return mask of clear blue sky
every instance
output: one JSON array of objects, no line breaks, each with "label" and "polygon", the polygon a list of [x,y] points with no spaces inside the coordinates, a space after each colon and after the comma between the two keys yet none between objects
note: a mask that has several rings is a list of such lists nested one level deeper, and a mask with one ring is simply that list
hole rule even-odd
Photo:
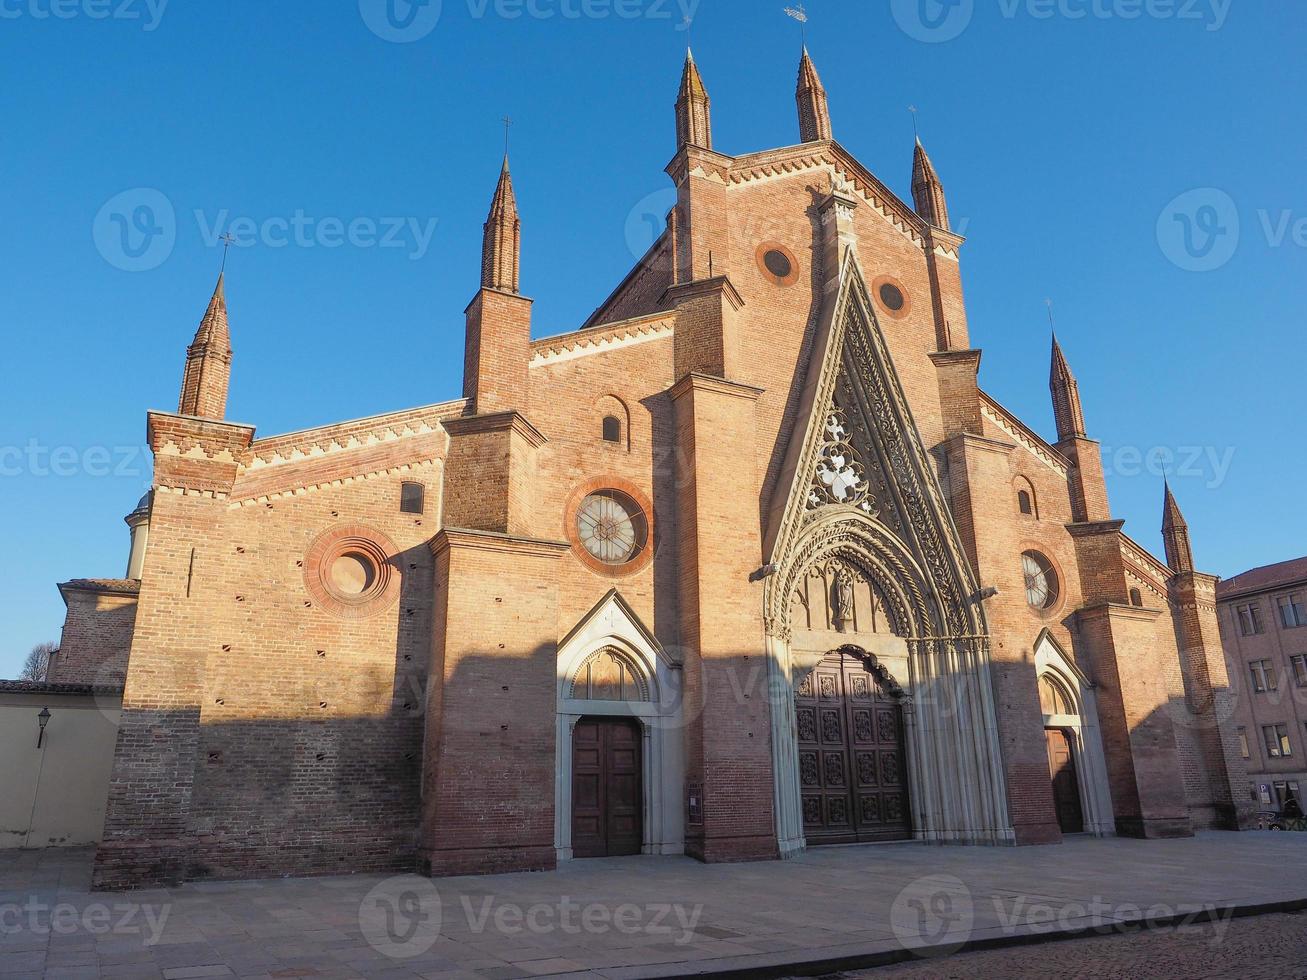
[{"label": "clear blue sky", "polygon": [[[447,399],[460,393],[463,309],[477,285],[479,235],[502,151],[501,116],[513,115],[513,172],[524,220],[523,281],[540,335],[574,329],[618,281],[647,237],[647,213],[664,209],[674,137],[672,110],[686,40],[676,0],[445,0],[440,10],[378,0],[307,3],[60,0],[65,17],[49,16],[52,0],[0,1],[0,320],[6,341],[0,405],[0,496],[5,508],[0,676],[11,675],[32,643],[58,637],[63,615],[57,580],[123,574],[128,544],[123,518],[148,484],[144,410],[175,408],[185,347],[203,311],[222,256],[210,229],[244,217],[265,231],[238,225],[227,271],[236,359],[228,415],[268,434]],[[1307,282],[1307,142],[1301,102],[1307,83],[1301,4],[1263,0],[985,0],[811,3],[808,42],[829,91],[837,138],[906,198],[911,161],[911,103],[965,234],[964,269],[973,341],[985,350],[982,383],[1049,437],[1047,296],[1054,298],[1060,336],[1080,379],[1091,434],[1105,443],[1113,508],[1142,543],[1160,550],[1161,476],[1131,453],[1167,449],[1202,567],[1224,576],[1303,553],[1302,332]],[[798,33],[779,0],[706,0],[696,10],[693,45],[713,98],[716,147],[731,154],[794,143]],[[364,223],[338,248],[331,220],[407,220],[398,247],[377,247]],[[299,215],[311,222],[298,243],[280,230]]]}]

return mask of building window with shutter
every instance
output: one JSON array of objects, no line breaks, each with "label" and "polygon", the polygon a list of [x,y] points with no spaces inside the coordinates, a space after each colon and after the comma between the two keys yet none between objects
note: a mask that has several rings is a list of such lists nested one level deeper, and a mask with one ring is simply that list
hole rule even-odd
[{"label": "building window with shutter", "polygon": [[1289,757],[1292,755],[1287,725],[1280,724],[1262,726],[1264,741],[1269,758],[1275,758]]},{"label": "building window with shutter", "polygon": [[1257,604],[1246,604],[1236,607],[1237,616],[1241,635],[1246,636],[1261,634],[1264,630]]},{"label": "building window with shutter", "polygon": [[1279,597],[1277,601],[1279,607],[1282,624],[1285,628],[1294,628],[1307,626],[1307,604],[1304,604],[1302,593],[1295,593],[1285,596]]},{"label": "building window with shutter", "polygon": [[1273,662],[1267,658],[1263,660],[1253,661],[1249,664],[1253,690],[1257,692],[1275,691],[1278,686]]}]

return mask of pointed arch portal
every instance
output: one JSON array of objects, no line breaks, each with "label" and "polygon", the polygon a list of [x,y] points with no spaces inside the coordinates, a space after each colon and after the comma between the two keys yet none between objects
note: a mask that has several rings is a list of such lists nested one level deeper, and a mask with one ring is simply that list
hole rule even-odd
[{"label": "pointed arch portal", "polygon": [[[775,567],[763,590],[773,692],[772,735],[777,835],[784,856],[824,837],[840,837],[831,827],[831,804],[840,795],[811,782],[813,755],[838,778],[837,762],[828,762],[799,708],[816,707],[809,694],[829,669],[829,655],[854,650],[884,678],[897,678],[902,693],[893,699],[902,747],[899,770],[906,818],[900,831],[922,840],[1012,843],[1016,837],[1010,822],[989,665],[989,636],[976,582],[880,331],[860,268],[851,248],[840,257],[839,290],[818,324],[798,425],[788,451],[768,540],[768,559]],[[878,788],[876,801],[865,803],[850,789],[847,806],[868,806],[868,817],[883,816],[887,798]],[[852,822],[852,839],[877,839],[875,833]],[[860,761],[851,747],[845,761],[847,781]],[[823,822],[814,821],[819,797]],[[845,804],[834,802],[837,818]]]}]

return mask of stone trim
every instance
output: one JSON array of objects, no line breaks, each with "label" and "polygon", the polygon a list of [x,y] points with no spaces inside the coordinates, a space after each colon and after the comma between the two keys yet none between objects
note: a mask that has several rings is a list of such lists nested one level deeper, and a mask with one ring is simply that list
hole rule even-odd
[{"label": "stone trim", "polygon": [[437,555],[454,548],[526,555],[531,557],[560,558],[572,549],[568,542],[529,538],[490,531],[456,528],[443,528],[430,542],[431,551]]},{"label": "stone trim", "polygon": [[676,383],[668,392],[672,400],[677,400],[690,390],[703,391],[736,396],[756,401],[765,390],[757,387],[697,373],[691,372]]},{"label": "stone trim", "polygon": [[446,421],[444,426],[451,436],[457,436],[510,430],[526,439],[532,448],[537,448],[549,440],[522,415],[515,411],[500,413],[466,416]]},{"label": "stone trim", "polygon": [[711,278],[695,280],[669,286],[662,297],[663,301],[675,303],[692,298],[719,293],[725,297],[737,311],[746,304],[726,274]]}]

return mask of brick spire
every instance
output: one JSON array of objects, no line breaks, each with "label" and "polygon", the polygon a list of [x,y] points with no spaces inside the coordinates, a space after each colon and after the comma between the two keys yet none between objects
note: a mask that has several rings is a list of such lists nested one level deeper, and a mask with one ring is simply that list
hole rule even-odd
[{"label": "brick spire", "polygon": [[1059,442],[1070,438],[1085,438],[1085,422],[1076,380],[1054,333],[1052,344],[1052,363],[1050,377],[1050,387]]},{"label": "brick spire", "polygon": [[232,356],[224,289],[224,277],[220,274],[212,297],[192,343],[188,349],[178,414],[220,420],[224,418],[229,384]]},{"label": "brick spire", "polygon": [[507,155],[505,155],[497,186],[484,227],[481,283],[483,287],[513,293],[519,293],[520,237],[521,224],[515,199]]},{"label": "brick spire", "polygon": [[676,107],[676,115],[678,148],[691,145],[707,149],[712,149],[711,120],[711,101],[690,50],[688,49]]},{"label": "brick spire", "polygon": [[919,138],[917,138],[914,154],[912,189],[916,212],[928,223],[946,231],[950,230],[948,212],[942,183]]},{"label": "brick spire", "polygon": [[1162,529],[1167,565],[1177,574],[1194,572],[1194,565],[1192,551],[1187,524],[1167,481],[1164,493],[1164,511]]},{"label": "brick spire", "polygon": [[798,109],[801,141],[805,143],[832,139],[832,127],[826,92],[805,44],[799,68],[796,98]]}]

